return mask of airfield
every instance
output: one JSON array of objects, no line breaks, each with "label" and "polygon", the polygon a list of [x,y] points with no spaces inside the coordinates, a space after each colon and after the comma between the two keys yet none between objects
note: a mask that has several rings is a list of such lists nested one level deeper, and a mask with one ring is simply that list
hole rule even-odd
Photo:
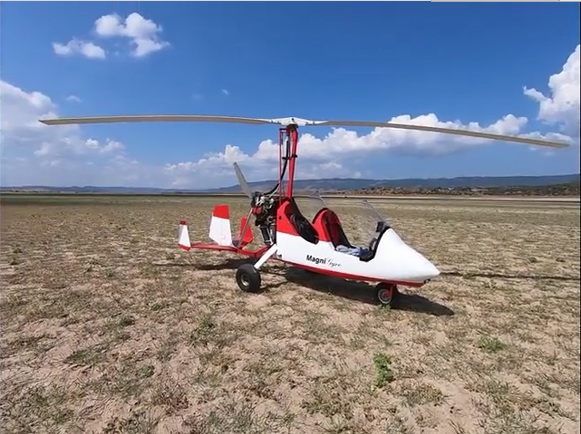
[{"label": "airfield", "polygon": [[[375,305],[373,286],[309,274],[272,260],[262,271],[264,292],[246,295],[235,285],[235,268],[246,259],[230,254],[202,251],[183,252],[176,245],[178,221],[189,220],[192,240],[205,241],[213,204],[229,203],[234,231],[249,208],[246,197],[195,197],[12,194],[1,196],[1,352],[2,428],[7,432],[327,433],[579,433],[580,402],[580,252],[579,199],[527,198],[368,198],[402,237],[436,264],[443,275],[416,291],[405,287],[400,307],[389,310]],[[366,243],[358,229],[358,198],[324,198],[340,216],[348,236],[356,243]]]}]

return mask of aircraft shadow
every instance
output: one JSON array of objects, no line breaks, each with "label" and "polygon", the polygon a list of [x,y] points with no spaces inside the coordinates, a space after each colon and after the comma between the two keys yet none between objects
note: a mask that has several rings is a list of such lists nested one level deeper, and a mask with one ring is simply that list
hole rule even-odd
[{"label": "aircraft shadow", "polygon": [[440,273],[443,276],[454,276],[466,278],[476,277],[491,278],[518,279],[547,280],[572,281],[581,281],[581,276],[575,277],[576,276],[542,275],[533,275],[521,273],[517,274],[486,272],[478,272],[474,273],[470,272],[459,272],[452,271]]},{"label": "aircraft shadow", "polygon": [[[212,271],[231,270],[235,272],[237,268],[244,264],[254,264],[257,259],[242,257],[244,258],[228,258],[218,263],[210,264],[180,263],[155,263],[151,265],[159,267],[191,267],[203,271]],[[258,293],[263,293],[282,286],[288,282],[284,281],[283,282],[268,284],[263,284],[263,285]],[[282,268],[280,265],[269,264],[264,266],[263,272],[271,274],[279,274],[275,271]]]},{"label": "aircraft shadow", "polygon": [[[375,286],[364,282],[358,282],[307,272],[303,269],[270,263],[264,266],[262,273],[274,274],[283,277],[284,281],[274,284],[268,284],[263,287],[260,292],[265,292],[288,283],[293,283],[315,291],[322,292],[346,298],[351,300],[373,305],[379,305],[375,298]],[[439,303],[432,301],[421,295],[402,292],[397,304],[393,309],[427,314],[437,316],[450,316],[455,314],[453,310]],[[198,264],[176,263],[162,264],[158,263],[152,265],[163,267],[192,267],[202,271],[236,270],[240,265],[248,263],[253,264],[256,260],[252,258],[228,258],[215,264]]]},{"label": "aircraft shadow", "polygon": [[[375,289],[374,285],[362,282],[350,281],[338,278],[307,272],[299,268],[288,268],[284,274],[287,281],[317,291],[326,293],[364,303],[374,305],[379,305],[375,298]],[[394,309],[419,313],[423,313],[436,316],[451,316],[455,314],[453,310],[439,303],[432,301],[421,295],[417,294],[409,294],[401,291],[397,306],[393,306]]]}]

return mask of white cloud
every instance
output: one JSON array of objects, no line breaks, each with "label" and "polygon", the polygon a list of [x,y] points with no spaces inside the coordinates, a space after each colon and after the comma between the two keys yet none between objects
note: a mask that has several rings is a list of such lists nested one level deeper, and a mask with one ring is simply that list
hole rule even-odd
[{"label": "white cloud", "polygon": [[[84,137],[79,127],[74,125],[55,127],[45,125],[39,122],[41,118],[58,116],[57,106],[49,97],[39,92],[27,92],[9,83],[0,80],[0,99],[2,103],[2,115],[0,119],[2,154],[2,184],[23,184],[43,182],[52,185],[65,183],[82,184],[86,177],[97,179],[102,183],[110,179],[114,182],[123,178],[127,171],[120,170],[119,164],[130,161],[124,154],[125,146],[118,141],[112,139],[100,140]],[[87,166],[94,166],[88,171]]]},{"label": "white cloud", "polygon": [[[361,173],[348,163],[350,159],[379,152],[389,152],[404,155],[427,156],[438,156],[452,153],[491,142],[490,140],[459,136],[453,136],[417,131],[376,128],[367,134],[360,135],[356,132],[342,128],[335,128],[323,138],[319,138],[310,133],[303,133],[299,139],[300,164],[297,171],[297,177],[303,178],[338,177],[360,177]],[[166,165],[167,172],[178,176],[183,184],[190,174],[192,181],[199,176],[231,176],[233,163],[237,161],[249,179],[263,179],[267,173],[271,176],[276,175],[278,168],[275,163],[278,158],[278,144],[269,139],[260,143],[256,151],[251,154],[245,153],[239,147],[228,144],[223,152],[209,153],[199,160]],[[482,126],[475,122],[464,124],[458,121],[440,121],[434,113],[413,118],[408,115],[403,115],[392,118],[392,122],[454,128],[465,128],[476,131],[559,140],[566,140],[565,136],[559,134],[521,133],[527,122],[527,118],[508,115],[489,125]],[[331,155],[334,159],[329,161]]]},{"label": "white cloud", "polygon": [[125,37],[130,39],[133,46],[131,54],[135,57],[143,57],[147,55],[161,50],[170,46],[168,42],[161,40],[159,34],[163,31],[162,27],[151,20],[146,18],[135,12],[128,15],[124,20],[117,14],[104,15],[95,21],[95,30],[96,34],[102,37]]},{"label": "white cloud", "polygon": [[[157,24],[153,21],[145,18],[138,13],[130,13],[125,19],[116,14],[104,15],[97,19],[94,23],[94,32],[96,36],[103,38],[109,38],[116,37],[127,38],[132,46],[130,55],[134,57],[144,57],[148,55],[161,50],[170,46],[168,42],[161,39],[160,35],[163,30],[161,26]],[[53,41],[52,46],[55,53],[60,56],[67,56],[80,55],[92,59],[105,59],[107,56],[107,51],[95,42],[80,39],[73,37],[70,41],[65,44]],[[118,55],[119,51],[114,51]]]},{"label": "white cloud", "polygon": [[53,42],[52,45],[54,51],[57,55],[64,56],[71,56],[77,54],[92,59],[106,59],[106,53],[104,49],[92,42],[80,40],[74,38],[65,44]]},{"label": "white cloud", "polygon": [[222,89],[221,91],[223,95],[228,96],[230,95],[230,92],[226,89]]},{"label": "white cloud", "polygon": [[3,144],[25,144],[38,143],[46,138],[57,140],[77,130],[75,126],[67,126],[59,131],[53,129],[38,122],[39,117],[53,117],[57,115],[56,106],[48,96],[36,91],[28,93],[17,87],[0,80],[0,93],[2,104],[2,115],[0,119],[0,125],[2,132],[0,139]]},{"label": "white cloud", "polygon": [[83,156],[91,154],[99,154],[104,155],[113,154],[124,149],[124,145],[120,142],[110,139],[106,139],[104,143],[94,139],[82,139],[79,137],[74,136],[72,137],[66,137],[59,141],[55,142],[53,141],[41,143],[39,148],[33,154],[44,157],[52,157],[59,156],[64,157],[79,156]]},{"label": "white cloud", "polygon": [[524,87],[524,94],[528,96],[539,103],[538,119],[550,125],[559,125],[563,133],[573,137],[579,138],[580,122],[579,114],[580,110],[580,47],[578,44],[574,51],[569,57],[563,66],[560,72],[552,75],[549,79],[548,86],[551,95],[546,96],[541,92],[533,88]]},{"label": "white cloud", "polygon": [[68,97],[67,95],[66,101],[70,102],[79,103],[83,101],[77,96],[75,95],[69,95]]}]

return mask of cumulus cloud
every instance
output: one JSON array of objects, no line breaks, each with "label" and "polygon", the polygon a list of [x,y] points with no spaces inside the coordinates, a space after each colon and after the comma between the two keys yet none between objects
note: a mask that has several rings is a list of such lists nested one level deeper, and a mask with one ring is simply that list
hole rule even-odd
[{"label": "cumulus cloud", "polygon": [[[320,139],[309,132],[301,135],[299,140],[300,158],[297,174],[298,178],[343,177],[361,177],[360,172],[347,162],[354,158],[379,152],[427,157],[442,156],[492,142],[485,139],[397,129],[375,128],[367,134],[362,134],[343,128],[336,128]],[[276,175],[278,168],[274,163],[278,160],[278,144],[271,140],[265,140],[260,143],[254,153],[245,153],[237,146],[227,144],[223,152],[209,153],[199,160],[165,165],[166,172],[178,176],[183,185],[188,176],[217,175],[227,176],[231,174],[233,162],[238,162],[250,179],[258,175],[263,179],[267,172],[270,176]],[[527,118],[507,115],[487,126],[482,126],[476,122],[463,124],[459,121],[441,121],[434,113],[415,117],[404,115],[393,117],[390,121],[398,123],[469,129],[475,131],[566,141],[567,137],[559,133],[543,134],[539,132],[522,133],[527,123]]]},{"label": "cumulus cloud", "polygon": [[550,125],[558,125],[563,133],[579,139],[580,123],[579,115],[580,111],[580,47],[578,44],[574,51],[569,57],[563,66],[560,72],[551,75],[548,82],[549,94],[548,96],[533,88],[524,87],[524,94],[536,101],[539,105],[538,119]]},{"label": "cumulus cloud", "polygon": [[[169,42],[162,40],[160,35],[164,29],[149,18],[148,20],[138,13],[130,13],[125,19],[116,14],[111,14],[102,16],[95,21],[93,32],[96,36],[105,39],[115,38],[114,37],[127,39],[131,46],[130,55],[134,57],[141,58],[161,50],[170,46]],[[79,55],[91,59],[105,59],[108,52],[94,41],[89,41],[73,37],[68,43],[52,42],[53,51],[60,56],[68,56]]]},{"label": "cumulus cloud", "polygon": [[66,97],[66,101],[71,102],[78,103],[82,102],[81,98],[75,95],[70,95]]},{"label": "cumulus cloud", "polygon": [[80,40],[74,38],[65,44],[54,42],[51,44],[55,53],[60,56],[68,56],[79,55],[91,59],[106,59],[106,53],[104,49],[92,42]]},{"label": "cumulus cloud", "polygon": [[[84,177],[93,173],[92,179],[98,178],[102,182],[107,180],[106,174],[117,176],[111,180],[119,180],[122,173],[119,169],[120,162],[129,166],[129,159],[125,155],[125,146],[120,142],[113,139],[99,140],[83,136],[79,126],[69,125],[55,128],[38,122],[41,118],[58,116],[57,106],[48,96],[36,91],[28,92],[7,82],[0,80],[0,99],[2,103],[2,115],[0,119],[2,154],[2,184],[16,184],[45,182],[50,185],[59,184],[65,181],[77,184],[81,183]],[[92,168],[87,172],[87,166]]]},{"label": "cumulus cloud", "polygon": [[131,54],[136,57],[143,57],[147,55],[161,50],[170,46],[168,42],[164,41],[160,38],[160,34],[163,30],[161,26],[157,24],[153,21],[145,18],[136,12],[130,14],[124,19],[116,14],[105,15],[99,18],[95,22],[95,30],[96,34],[102,37],[121,37],[128,38],[133,46]]}]

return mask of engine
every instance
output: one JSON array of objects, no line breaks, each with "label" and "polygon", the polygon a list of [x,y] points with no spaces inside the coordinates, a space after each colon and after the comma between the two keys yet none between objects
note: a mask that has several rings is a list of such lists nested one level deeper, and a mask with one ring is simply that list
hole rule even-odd
[{"label": "engine", "polygon": [[267,196],[259,192],[252,194],[251,205],[252,214],[255,216],[255,225],[260,229],[265,245],[270,246],[276,242],[276,215],[278,202],[276,198],[271,196]]}]

